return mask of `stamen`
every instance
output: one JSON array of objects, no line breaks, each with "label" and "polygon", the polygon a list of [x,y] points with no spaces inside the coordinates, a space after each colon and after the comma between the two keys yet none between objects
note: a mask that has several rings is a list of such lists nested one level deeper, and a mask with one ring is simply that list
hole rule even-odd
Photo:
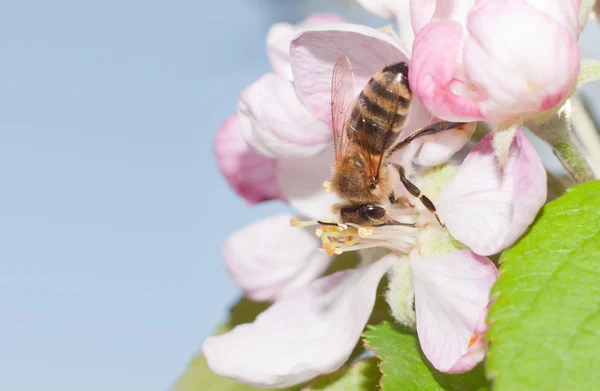
[{"label": "stamen", "polygon": [[330,254],[381,246],[404,253],[409,253],[417,243],[416,237],[419,229],[412,227],[392,225],[380,227],[365,227],[349,223],[347,224],[340,224],[336,227],[328,225],[321,227],[321,239],[324,247]]},{"label": "stamen", "polygon": [[[322,245],[329,255],[340,254],[346,251],[351,251],[381,246],[386,247],[398,252],[405,253],[409,253],[417,244],[417,237],[419,230],[417,227],[404,225],[387,225],[379,227],[367,226],[362,226],[351,223],[339,223],[332,221],[324,221],[318,220],[302,221],[291,219],[291,226],[304,227],[318,225],[314,233],[321,239]],[[412,215],[409,219],[413,219]]]},{"label": "stamen", "polygon": [[295,219],[291,219],[290,221],[290,225],[296,227],[306,227],[316,225],[320,225],[320,223],[318,220],[302,221]]}]

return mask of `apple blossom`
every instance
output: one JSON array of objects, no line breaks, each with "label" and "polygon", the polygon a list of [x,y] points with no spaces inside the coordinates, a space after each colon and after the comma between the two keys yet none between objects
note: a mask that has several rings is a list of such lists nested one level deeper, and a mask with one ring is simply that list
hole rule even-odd
[{"label": "apple blossom", "polygon": [[[525,231],[546,199],[546,176],[539,157],[521,130],[516,129],[502,169],[493,151],[491,134],[487,135],[467,156],[458,170],[449,165],[422,174],[416,171],[413,177],[423,191],[432,198],[447,229],[440,227],[431,213],[416,202],[398,204],[390,212],[396,220],[407,225],[375,227],[361,227],[350,225],[320,225],[317,231],[325,248],[332,253],[383,248],[389,251],[386,255],[365,259],[360,267],[313,280],[328,260],[317,256],[313,240],[299,246],[291,234],[272,231],[281,225],[261,224],[250,234],[240,235],[228,256],[229,271],[249,294],[256,298],[275,299],[275,303],[252,323],[238,326],[228,333],[207,339],[202,347],[209,365],[216,373],[259,387],[282,387],[299,383],[337,369],[345,363],[359,338],[373,308],[380,279],[389,272],[391,285],[386,296],[396,320],[408,323],[414,320],[424,353],[437,369],[448,372],[465,372],[483,359],[485,345],[482,341],[490,289],[497,276],[496,268],[486,256],[497,253],[511,244]],[[353,67],[358,87],[362,87],[374,72],[391,63],[406,60],[407,56],[392,37],[361,26],[310,27],[292,42],[291,63],[296,91],[305,108],[323,122],[327,122],[332,70],[339,55],[347,54]],[[324,205],[332,205],[332,198],[325,202],[320,184],[331,175],[325,162],[333,155],[322,153],[323,162],[294,156],[278,158],[276,169],[287,173],[277,177],[284,196],[316,218]],[[428,160],[446,160],[466,143],[470,135],[450,137],[452,147],[425,149],[440,140],[432,139],[415,143],[417,147],[397,157],[402,160],[417,161],[422,154],[432,153]],[[430,122],[431,118],[416,100],[409,115],[410,131]],[[285,155],[298,140],[270,144],[274,155]],[[271,241],[267,252],[256,257],[251,252],[264,237]],[[298,284],[293,272],[308,264],[310,277]],[[412,281],[404,290],[397,290],[400,281]],[[414,296],[415,314],[409,304]],[[270,132],[261,126],[256,132]]]},{"label": "apple blossom", "polygon": [[231,187],[251,205],[267,200],[281,198],[275,176],[275,160],[261,155],[251,150],[241,135],[238,115],[234,114],[224,121],[218,129],[214,140],[214,150],[220,170],[229,183]]},{"label": "apple blossom", "polygon": [[296,229],[290,226],[289,222],[293,215],[285,213],[272,216],[248,226],[230,236],[223,246],[223,252],[225,265],[232,279],[242,288],[245,297],[257,301],[273,301],[285,293],[307,284],[320,277],[330,263],[330,257],[324,252],[320,250],[320,241],[310,232],[305,229]]},{"label": "apple blossom", "polygon": [[545,111],[559,106],[571,92],[579,71],[579,50],[577,43],[580,28],[578,19],[579,1],[547,1],[509,0],[467,1],[439,0],[435,1],[411,0],[413,26],[416,36],[414,41],[410,80],[413,91],[433,114],[448,120],[479,120],[506,121],[528,113]]},{"label": "apple blossom", "polygon": [[[448,231],[440,227],[429,212],[418,204],[399,206],[393,217],[404,223],[414,223],[414,226],[359,227],[322,225],[318,230],[325,247],[336,252],[379,247],[391,249],[393,253],[363,263],[362,267],[333,274],[281,295],[278,300],[252,323],[239,326],[227,334],[208,338],[202,347],[209,364],[216,373],[259,387],[283,387],[302,382],[320,374],[331,372],[343,365],[358,340],[373,308],[378,281],[389,271],[391,284],[404,277],[398,274],[410,273],[414,290],[415,314],[417,332],[425,355],[438,370],[454,373],[468,371],[482,359],[485,346],[481,341],[485,327],[481,325],[487,311],[489,290],[497,276],[495,266],[483,254],[497,253],[517,239],[532,221],[546,198],[546,180],[540,159],[520,130],[513,140],[505,169],[501,171],[491,146],[492,135],[486,136],[470,153],[457,171],[449,167],[438,174],[425,175],[419,184],[431,194],[436,186],[443,188],[434,198],[439,212],[447,225]],[[393,308],[406,298],[388,294],[388,301]],[[448,232],[470,246],[471,251],[452,239]],[[412,311],[412,306],[405,306],[405,311]]]},{"label": "apple blossom", "polygon": [[[578,40],[580,31],[588,20],[591,8],[599,3],[592,0],[547,1],[529,0],[410,0],[410,19],[415,36],[412,51],[410,82],[415,96],[419,97],[430,112],[443,119],[454,121],[485,120],[494,122],[492,128],[498,131],[509,130],[508,135],[514,134],[514,126],[525,125],[550,145],[567,171],[579,182],[595,179],[585,150],[574,135],[569,120],[565,126],[566,109],[571,106],[566,101],[577,86],[575,82],[580,69]],[[406,8],[398,5],[406,2],[390,0],[361,0],[365,8],[382,16],[382,9],[389,14],[396,12],[396,19],[405,20],[409,17]],[[502,147],[510,144],[510,137],[505,136],[506,143],[495,142],[496,152],[502,165],[506,152]]]},{"label": "apple blossom", "polygon": [[[305,110],[303,111],[294,91],[289,60],[289,45],[291,40],[302,28],[313,25],[343,22],[339,16],[332,14],[314,14],[295,26],[285,23],[275,24],[269,31],[267,38],[267,54],[271,63],[274,73],[265,75],[242,92],[237,113],[231,116],[218,128],[214,143],[214,148],[220,170],[233,189],[251,205],[266,200],[282,198],[277,179],[277,157],[268,151],[270,143],[284,142],[288,136],[291,143],[298,142],[292,154],[296,151],[296,156],[305,156],[317,153],[325,149],[329,144],[331,133],[326,125],[317,120]],[[314,138],[310,140],[306,132],[313,129]],[[300,142],[304,142],[304,148],[300,148]],[[279,156],[286,155],[280,151]]]}]

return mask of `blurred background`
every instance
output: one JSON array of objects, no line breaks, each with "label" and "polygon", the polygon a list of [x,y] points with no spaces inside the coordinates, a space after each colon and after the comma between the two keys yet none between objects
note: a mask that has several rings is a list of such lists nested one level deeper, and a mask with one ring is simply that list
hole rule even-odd
[{"label": "blurred background", "polygon": [[[162,2],[149,0],[86,2],[63,0],[48,2],[25,0],[3,4],[0,19],[0,390],[55,390],[68,391],[163,390],[173,383],[207,335],[226,317],[228,307],[240,293],[227,276],[221,262],[220,245],[232,231],[262,217],[284,210],[286,206],[274,201],[249,209],[220,176],[212,152],[212,139],[218,124],[235,111],[239,92],[270,69],[263,45],[270,24],[281,21],[296,23],[313,12],[338,12],[349,20],[378,27],[384,22],[366,14],[349,0],[239,0]],[[600,32],[592,22],[581,38],[582,56],[600,58]],[[586,89],[590,96],[600,96],[598,85]]]}]

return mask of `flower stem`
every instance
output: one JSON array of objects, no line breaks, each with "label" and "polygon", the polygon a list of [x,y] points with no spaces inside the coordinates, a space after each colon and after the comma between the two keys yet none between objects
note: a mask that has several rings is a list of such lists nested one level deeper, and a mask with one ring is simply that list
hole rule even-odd
[{"label": "flower stem", "polygon": [[595,180],[600,174],[600,160],[597,152],[600,151],[600,137],[596,128],[590,119],[586,109],[576,97],[572,96],[559,111],[550,116],[546,116],[527,122],[526,126],[538,136],[549,144],[565,169],[573,178],[578,183]]},{"label": "flower stem", "polygon": [[572,133],[568,132],[555,140],[555,143],[551,144],[556,155],[568,173],[579,183],[594,180],[595,176],[591,167],[584,157],[585,152],[582,146]]}]

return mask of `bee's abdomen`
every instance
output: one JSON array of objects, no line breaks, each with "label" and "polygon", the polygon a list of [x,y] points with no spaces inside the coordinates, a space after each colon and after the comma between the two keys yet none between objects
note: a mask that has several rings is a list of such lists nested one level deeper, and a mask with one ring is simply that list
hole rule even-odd
[{"label": "bee's abdomen", "polygon": [[[389,148],[395,141],[402,129],[408,115],[412,96],[408,81],[408,68],[406,63],[402,62],[387,67],[372,77],[359,95],[360,114],[364,123],[364,132],[360,137],[364,139],[360,140],[362,145],[371,151],[380,151]],[[384,140],[386,145],[381,145]]]}]

